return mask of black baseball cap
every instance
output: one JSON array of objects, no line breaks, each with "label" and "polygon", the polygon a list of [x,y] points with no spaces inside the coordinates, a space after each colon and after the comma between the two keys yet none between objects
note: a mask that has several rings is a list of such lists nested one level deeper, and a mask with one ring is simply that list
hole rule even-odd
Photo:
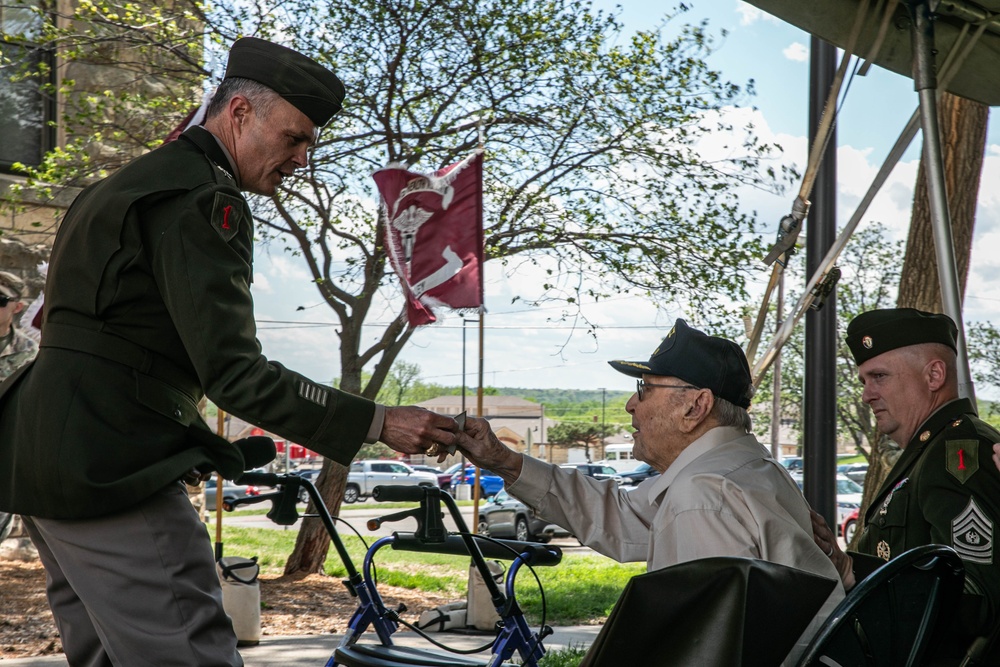
[{"label": "black baseball cap", "polygon": [[645,374],[676,377],[700,388],[710,389],[715,395],[743,408],[750,406],[753,389],[750,368],[743,350],[734,342],[724,338],[711,336],[692,328],[682,319],[678,318],[673,327],[647,361],[634,361],[616,360],[607,362],[615,369],[627,375],[638,378]]},{"label": "black baseball cap", "polygon": [[857,365],[891,350],[912,345],[928,343],[937,343],[944,344],[957,352],[957,325],[947,314],[932,313],[910,308],[875,309],[859,315],[848,324],[846,340]]},{"label": "black baseball cap", "polygon": [[305,55],[286,47],[254,37],[245,37],[236,41],[230,50],[225,79],[239,77],[253,80],[270,88],[310,118],[316,126],[322,127],[341,109],[345,95],[345,87],[338,77],[330,70]]}]

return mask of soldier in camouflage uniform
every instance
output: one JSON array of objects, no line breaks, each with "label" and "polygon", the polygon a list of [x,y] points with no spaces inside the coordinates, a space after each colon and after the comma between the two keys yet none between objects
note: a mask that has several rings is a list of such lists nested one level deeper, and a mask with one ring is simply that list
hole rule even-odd
[{"label": "soldier in camouflage uniform", "polygon": [[47,571],[47,592],[67,659],[71,665],[242,666],[231,622],[225,611],[210,540],[180,480],[193,470],[215,469],[231,480],[245,469],[244,455],[208,428],[196,407],[205,395],[224,410],[346,465],[364,443],[379,440],[405,454],[423,452],[436,443],[454,444],[455,420],[413,406],[387,407],[316,382],[264,357],[256,333],[251,291],[254,221],[243,192],[274,195],[282,181],[306,165],[320,130],[340,108],[346,91],[339,79],[322,65],[292,50],[259,39],[243,38],[232,46],[226,76],[207,111],[205,122],[84,190],[65,215],[55,241],[46,283],[41,348],[35,361],[0,385],[0,511],[20,513]]},{"label": "soldier in camouflage uniform", "polygon": [[957,327],[948,316],[903,308],[866,312],[848,325],[847,342],[858,365],[858,375],[864,386],[863,399],[872,409],[879,429],[904,449],[868,509],[857,552],[842,553],[832,532],[815,512],[813,517],[816,542],[829,553],[848,590],[885,562],[913,548],[931,543],[953,547],[965,566],[965,586],[959,610],[941,645],[934,647],[933,664],[956,665],[968,654],[977,656],[975,664],[1000,665],[1000,649],[994,640],[1000,620],[1000,578],[995,541],[1000,509],[1000,478],[991,464],[992,445],[1000,439],[1000,432],[976,417],[972,401],[958,396],[956,361]]},{"label": "soldier in camouflage uniform", "polygon": [[37,352],[37,344],[14,324],[16,317],[25,308],[22,299],[25,284],[16,276],[8,272],[0,271],[0,383],[33,358]]}]

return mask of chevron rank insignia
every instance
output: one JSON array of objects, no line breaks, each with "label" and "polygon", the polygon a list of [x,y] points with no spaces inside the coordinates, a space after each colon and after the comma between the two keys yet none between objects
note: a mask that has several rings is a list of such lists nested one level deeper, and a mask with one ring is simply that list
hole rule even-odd
[{"label": "chevron rank insignia", "polygon": [[976,440],[949,440],[945,442],[946,452],[946,467],[948,472],[963,485],[979,469],[978,452],[980,443]]},{"label": "chevron rank insignia", "polygon": [[983,564],[993,564],[993,543],[994,523],[981,509],[972,497],[963,511],[952,520],[952,537],[953,547],[962,559],[971,562]]},{"label": "chevron rank insignia", "polygon": [[215,196],[211,219],[212,225],[227,243],[237,234],[241,222],[243,218],[244,202],[241,198],[219,192]]}]

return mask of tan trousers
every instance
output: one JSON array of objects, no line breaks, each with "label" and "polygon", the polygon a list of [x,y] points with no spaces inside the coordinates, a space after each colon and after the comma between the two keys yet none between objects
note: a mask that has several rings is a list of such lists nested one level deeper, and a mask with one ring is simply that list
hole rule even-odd
[{"label": "tan trousers", "polygon": [[72,521],[22,517],[47,573],[47,594],[69,664],[73,667],[141,667],[242,667],[230,618],[223,609],[222,594],[208,532],[198,518],[181,484],[172,484],[128,511],[92,519]]}]

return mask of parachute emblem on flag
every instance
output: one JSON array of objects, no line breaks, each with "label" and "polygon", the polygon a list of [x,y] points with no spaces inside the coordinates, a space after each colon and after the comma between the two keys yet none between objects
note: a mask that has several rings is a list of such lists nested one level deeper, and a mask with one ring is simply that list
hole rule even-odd
[{"label": "parachute emblem on flag", "polygon": [[399,165],[390,165],[372,174],[383,200],[386,219],[386,244],[390,263],[400,278],[407,297],[407,314],[411,326],[418,326],[436,321],[431,307],[469,308],[482,306],[481,266],[483,258],[482,201],[482,153],[478,151],[459,162],[429,174],[413,172]]}]

